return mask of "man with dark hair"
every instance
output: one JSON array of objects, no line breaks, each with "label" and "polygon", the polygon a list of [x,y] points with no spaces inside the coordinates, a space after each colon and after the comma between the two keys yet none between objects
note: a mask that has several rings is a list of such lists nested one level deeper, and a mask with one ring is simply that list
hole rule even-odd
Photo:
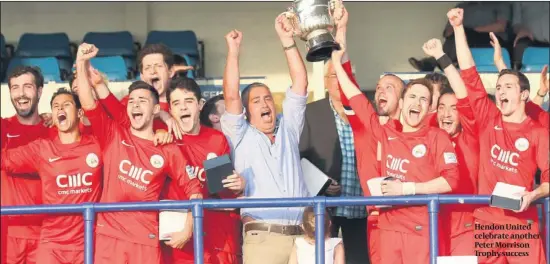
[{"label": "man with dark hair", "polygon": [[[536,208],[530,206],[533,201],[549,196],[549,166],[548,153],[549,145],[548,130],[532,119],[526,113],[526,104],[529,98],[529,83],[523,74],[516,71],[502,71],[497,80],[496,91],[496,105],[489,100],[478,72],[468,44],[462,23],[464,10],[458,8],[450,10],[447,14],[450,24],[454,27],[458,61],[471,105],[475,109],[474,114],[476,122],[485,128],[480,130],[479,195],[491,195],[497,183],[505,183],[525,188],[524,192],[516,194],[521,200],[521,208],[517,211],[488,206],[480,207],[474,211],[476,225],[488,226],[493,225],[521,225],[532,224],[528,230],[485,230],[475,229],[475,243],[479,245],[489,245],[498,241],[506,245],[511,242],[530,245],[521,249],[527,254],[519,256],[510,253],[516,249],[509,247],[497,247],[484,250],[478,248],[478,263],[546,263],[537,223],[538,216]],[[541,186],[533,188],[537,166],[541,171]],[[521,239],[493,239],[503,235],[510,237],[521,237]]]},{"label": "man with dark hair", "polygon": [[209,127],[213,128],[221,132],[221,125],[220,121],[221,117],[225,111],[225,106],[223,94],[219,94],[207,100],[200,114],[200,119],[202,124]]},{"label": "man with dark hair", "polygon": [[[89,81],[83,78],[78,78],[79,96],[84,110],[92,125],[92,130],[101,145],[104,157],[104,188],[101,198],[101,202],[159,201],[161,192],[168,176],[177,185],[182,199],[202,198],[199,182],[185,172],[186,159],[175,145],[171,144],[155,147],[153,125],[154,115],[160,111],[158,90],[143,81],[134,82],[129,89],[129,98],[126,112],[130,121],[130,127],[112,121],[93,98]],[[158,212],[110,212],[98,214],[96,233],[95,263],[127,263],[131,264],[146,263],[161,263],[158,232]],[[79,48],[76,61],[77,76],[88,76],[87,65],[90,59],[97,55],[98,50],[92,45],[84,43]],[[173,235],[168,243],[175,247],[182,248],[190,238],[178,233]],[[192,230],[193,221],[189,220],[186,224],[185,230]],[[192,217],[189,212],[188,219]]]},{"label": "man with dark hair", "polygon": [[[79,128],[80,119],[83,115],[80,102],[76,94],[68,90],[61,88],[53,94],[50,104],[54,116],[53,121],[58,134],[52,138],[35,140],[28,144],[17,148],[2,151],[2,169],[16,177],[22,177],[17,175],[35,173],[35,177],[41,179],[42,190],[41,194],[44,204],[76,204],[90,202],[98,202],[101,193],[102,179],[102,165],[101,152],[98,142],[94,137],[82,133]],[[84,229],[82,216],[78,214],[68,215],[55,215],[45,215],[43,223],[36,257],[40,263],[50,264],[65,263],[84,263]]]},{"label": "man with dark hair", "polygon": [[513,52],[512,57],[513,69],[521,70],[523,65],[522,61],[524,52],[530,46],[550,48],[550,14],[549,16],[550,3],[543,1],[539,2],[514,2],[512,5],[512,24],[514,32],[516,35],[513,44]]},{"label": "man with dark hair", "polygon": [[[206,177],[203,165],[205,160],[215,157],[230,154],[230,149],[226,138],[221,132],[206,126],[200,126],[199,114],[205,101],[201,98],[201,90],[197,83],[192,79],[184,77],[176,77],[171,83],[166,95],[172,117],[180,122],[180,126],[184,132],[182,141],[175,141],[181,151],[187,158],[188,163],[186,170],[199,180],[203,189],[203,194],[209,194],[206,182]],[[204,235],[205,263],[240,263],[240,238],[239,217],[236,212],[224,210],[205,210]],[[223,182],[226,189],[219,193],[205,196],[227,198],[235,198],[241,194],[245,186],[245,181],[240,175],[234,174],[226,178]],[[194,263],[193,243],[188,243],[184,248],[177,248],[170,244],[174,249],[171,253],[172,260],[168,256],[169,263],[179,264]],[[179,186],[170,184],[166,193],[166,199],[175,200],[179,199],[176,189]],[[190,236],[192,231],[186,230],[190,233],[184,234]]]},{"label": "man with dark hair", "polygon": [[[43,89],[43,76],[38,68],[25,66],[21,66],[14,69],[8,76],[8,83],[11,101],[16,111],[16,115],[10,118],[1,118],[1,133],[0,144],[2,149],[12,149],[26,144],[37,139],[49,137],[49,129],[44,124],[43,120],[38,113],[38,103]],[[26,216],[16,216],[2,217],[2,225],[9,224],[6,232],[1,235],[7,235],[6,242],[1,245],[6,247],[6,263],[37,263],[36,250],[39,243],[40,233],[43,217],[38,215],[30,215]],[[1,169],[1,186],[2,206],[12,205],[16,206],[41,204],[41,182],[30,173],[25,177],[15,177]]]},{"label": "man with dark hair", "polygon": [[[226,111],[221,119],[222,130],[229,140],[233,150],[235,170],[243,175],[247,182],[244,196],[249,197],[293,198],[309,196],[303,177],[298,146],[303,127],[307,96],[307,72],[302,58],[294,40],[292,27],[283,13],[278,16],[275,22],[275,28],[279,37],[289,68],[292,85],[287,91],[283,106],[283,115],[277,127],[275,106],[271,92],[265,84],[254,84],[248,86],[242,97],[239,93],[240,76],[239,71],[239,56],[242,33],[234,29],[225,36],[228,48],[223,84]],[[301,234],[302,208],[242,208],[241,212],[244,240],[243,250],[245,263],[287,264],[289,260],[295,237]]]},{"label": "man with dark hair", "polygon": [[173,66],[174,76],[185,77],[189,77],[189,71],[193,70],[195,68],[192,66],[188,65],[187,61],[186,60],[183,56],[176,54],[174,54],[174,64]]},{"label": "man with dark hair", "polygon": [[[442,66],[447,77],[450,85],[442,90],[437,106],[437,120],[439,127],[447,132],[450,136],[456,151],[461,182],[457,189],[453,190],[453,194],[477,194],[477,189],[479,162],[479,131],[472,108],[467,97],[467,91],[463,80],[454,65],[450,64]],[[468,256],[475,255],[474,244],[474,223],[473,212],[476,207],[471,205],[444,205],[442,209],[442,215],[445,220],[442,225],[442,234],[447,234],[439,240],[445,255],[458,256]],[[423,49],[426,54],[440,61],[446,56],[443,50],[441,40],[433,39],[424,44]]]}]

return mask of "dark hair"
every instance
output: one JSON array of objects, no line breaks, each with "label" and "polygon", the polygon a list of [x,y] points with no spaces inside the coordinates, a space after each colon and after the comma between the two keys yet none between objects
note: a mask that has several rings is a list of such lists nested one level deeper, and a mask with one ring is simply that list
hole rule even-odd
[{"label": "dark hair", "polygon": [[137,58],[138,64],[138,68],[139,72],[143,72],[143,58],[148,55],[153,54],[161,54],[163,57],[164,62],[166,63],[169,69],[174,65],[174,56],[172,52],[166,45],[159,43],[157,44],[149,44],[142,48],[139,52]]},{"label": "dark hair", "polygon": [[444,90],[451,87],[447,77],[441,73],[433,72],[432,73],[426,74],[424,78],[428,80],[433,84],[439,84],[441,88],[439,89]]},{"label": "dark hair", "polygon": [[181,89],[186,90],[193,93],[198,101],[200,101],[202,97],[200,88],[198,84],[197,84],[195,80],[185,77],[178,77],[171,80],[170,84],[166,93],[166,97],[169,104],[171,103],[171,93],[177,89]]},{"label": "dark hair", "polygon": [[429,103],[431,106],[433,94],[433,88],[432,83],[428,80],[424,78],[417,78],[419,79],[414,79],[409,81],[405,87],[402,93],[402,96],[400,96],[404,99],[407,92],[412,86],[417,84],[420,85],[427,87],[427,90],[428,88],[430,94],[429,99]]},{"label": "dark hair", "polygon": [[522,92],[526,90],[529,91],[530,89],[530,84],[528,79],[524,74],[517,70],[505,69],[504,69],[499,72],[498,79],[504,75],[508,74],[513,75],[517,77],[519,82],[520,90]]},{"label": "dark hair", "polygon": [[144,89],[150,91],[152,95],[154,104],[158,104],[159,103],[159,99],[160,97],[158,92],[154,87],[143,81],[139,80],[140,81],[134,81],[129,87],[129,93],[127,94],[131,94],[134,91],[140,89]]},{"label": "dark hair", "polygon": [[255,82],[248,85],[242,90],[241,95],[242,103],[244,108],[245,108],[247,116],[249,115],[248,110],[249,98],[251,90],[256,87],[264,87],[268,89],[269,90],[268,86],[266,84],[258,82]]},{"label": "dark hair", "polygon": [[51,108],[53,106],[53,102],[56,97],[60,95],[71,95],[75,103],[75,105],[77,109],[81,109],[81,103],[77,94],[63,87],[61,87],[53,94],[50,102],[50,106]]},{"label": "dark hair", "polygon": [[188,64],[185,58],[182,56],[178,54],[174,54],[173,56],[174,60],[174,65],[179,65],[188,66]]},{"label": "dark hair", "polygon": [[67,80],[69,84],[70,89],[72,90],[74,85],[74,81],[77,79],[75,78],[76,76],[71,74],[71,76],[70,74]]},{"label": "dark hair", "polygon": [[25,74],[29,73],[33,75],[34,79],[34,83],[37,89],[43,87],[44,83],[44,78],[41,72],[40,68],[32,66],[18,66],[15,68],[9,73],[8,78],[8,87],[11,88],[11,79],[16,78]]},{"label": "dark hair", "polygon": [[453,89],[449,87],[444,87],[440,93],[440,95],[438,99],[438,105],[439,103],[439,102],[443,96],[444,95],[448,94],[455,95],[455,93]]},{"label": "dark hair", "polygon": [[213,127],[213,125],[209,118],[210,113],[211,114],[218,114],[216,115],[222,114],[217,112],[216,103],[221,100],[224,100],[223,94],[219,94],[207,100],[201,112],[200,113],[200,120],[202,124],[209,127]]}]

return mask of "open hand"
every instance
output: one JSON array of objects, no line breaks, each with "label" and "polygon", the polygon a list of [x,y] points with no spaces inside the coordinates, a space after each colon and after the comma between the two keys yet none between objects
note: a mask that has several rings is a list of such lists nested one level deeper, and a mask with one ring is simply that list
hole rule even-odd
[{"label": "open hand", "polygon": [[246,185],[246,180],[240,175],[237,172],[233,171],[234,174],[229,176],[223,180],[222,181],[223,187],[237,193],[241,193],[244,189]]},{"label": "open hand", "polygon": [[167,131],[163,129],[159,129],[155,131],[155,134],[153,140],[155,146],[159,145],[163,145],[168,144],[173,142],[174,138],[172,134]]},{"label": "open hand", "polygon": [[541,73],[540,83],[540,87],[538,91],[539,96],[540,95],[544,94],[545,95],[548,93],[550,85],[550,81],[547,76],[548,69],[548,65],[545,65],[542,70]]},{"label": "open hand", "polygon": [[337,63],[341,62],[343,56],[346,51],[346,45],[342,43],[339,43],[340,49],[334,49],[332,53],[332,59],[333,63]]}]

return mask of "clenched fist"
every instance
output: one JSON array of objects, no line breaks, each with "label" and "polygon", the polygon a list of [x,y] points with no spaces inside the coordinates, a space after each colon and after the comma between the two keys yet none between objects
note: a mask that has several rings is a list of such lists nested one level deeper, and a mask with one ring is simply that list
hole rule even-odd
[{"label": "clenched fist", "polygon": [[439,39],[433,38],[435,39],[431,39],[424,44],[422,48],[426,55],[433,57],[437,59],[444,55],[444,54],[441,41]]},{"label": "clenched fist", "polygon": [[292,24],[289,18],[287,18],[287,13],[285,12],[279,15],[278,15],[275,21],[275,28],[278,35],[280,39],[283,44],[283,46],[288,46],[295,42],[294,41],[293,37],[295,33],[295,29]]},{"label": "clenched fist", "polygon": [[452,8],[447,14],[448,19],[451,26],[456,27],[462,26],[463,22],[463,16],[464,12],[463,9],[459,8]]},{"label": "clenched fist", "polygon": [[229,51],[232,52],[238,52],[240,49],[240,45],[242,41],[243,36],[242,32],[239,31],[235,29],[226,34],[225,37],[225,38]]},{"label": "clenched fist", "polygon": [[82,43],[79,47],[77,52],[77,56],[76,60],[79,61],[87,61],[93,58],[97,55],[99,50],[94,46],[96,45],[86,43]]}]

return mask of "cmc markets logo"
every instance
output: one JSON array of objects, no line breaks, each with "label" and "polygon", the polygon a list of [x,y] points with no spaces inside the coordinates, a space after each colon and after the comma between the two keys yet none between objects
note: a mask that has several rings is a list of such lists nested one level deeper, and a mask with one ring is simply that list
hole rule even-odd
[{"label": "cmc markets logo", "polygon": [[503,163],[513,165],[511,166],[517,167],[518,165],[519,153],[518,153],[504,149],[499,146],[500,145],[494,144],[491,149],[491,157]]},{"label": "cmc markets logo", "polygon": [[135,166],[129,161],[127,160],[122,160],[119,165],[119,172],[141,182],[145,184],[149,184],[151,179],[150,178],[153,174],[153,172],[149,170]]},{"label": "cmc markets logo", "polygon": [[405,168],[405,164],[410,164],[410,162],[409,160],[396,157],[393,157],[390,153],[388,156],[387,154],[387,159],[386,166],[387,168],[392,170],[401,172],[401,173],[405,174],[407,173],[407,169]]},{"label": "cmc markets logo", "polygon": [[93,182],[89,181],[88,182],[88,177],[92,176],[92,173],[88,172],[82,174],[78,173],[73,175],[60,175],[56,176],[56,183],[59,188],[71,188],[76,187],[91,186]]}]

